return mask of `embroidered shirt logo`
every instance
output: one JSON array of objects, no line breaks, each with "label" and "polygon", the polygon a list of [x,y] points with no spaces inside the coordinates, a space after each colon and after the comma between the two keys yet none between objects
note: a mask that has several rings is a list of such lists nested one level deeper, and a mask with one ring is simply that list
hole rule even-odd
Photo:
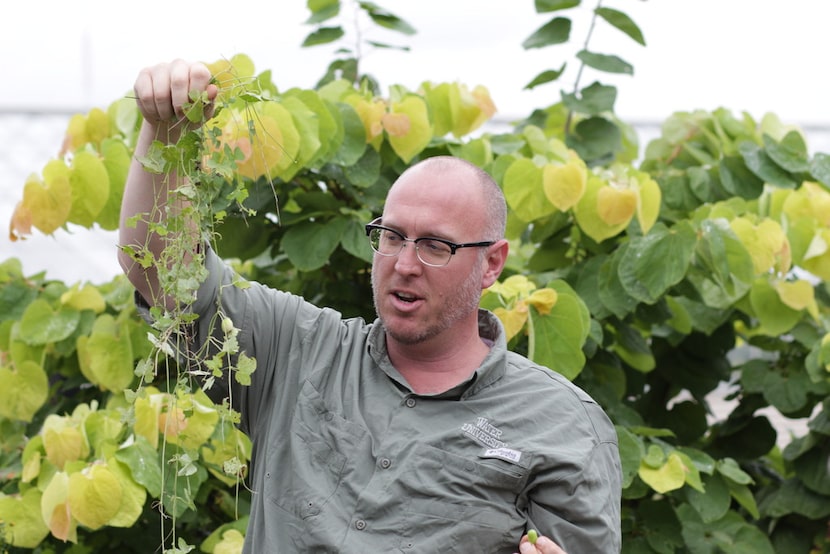
[{"label": "embroidered shirt logo", "polygon": [[508,448],[492,448],[487,450],[480,456],[484,458],[497,458],[516,463],[520,461],[522,453],[516,450]]},{"label": "embroidered shirt logo", "polygon": [[475,423],[466,423],[462,425],[462,430],[479,443],[492,449],[500,449],[509,445],[501,440],[502,431],[491,424],[487,418],[479,417]]}]

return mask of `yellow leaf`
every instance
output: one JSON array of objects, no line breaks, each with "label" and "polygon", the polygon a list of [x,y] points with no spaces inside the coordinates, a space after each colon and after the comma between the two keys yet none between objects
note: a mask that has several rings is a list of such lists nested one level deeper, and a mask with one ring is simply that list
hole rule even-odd
[{"label": "yellow leaf", "polygon": [[217,543],[213,551],[213,554],[241,554],[244,541],[244,537],[237,529],[229,529],[222,534],[222,540]]},{"label": "yellow leaf", "polygon": [[643,233],[646,234],[653,226],[656,222],[659,214],[662,196],[660,187],[654,180],[641,173],[638,182],[638,188],[637,193],[638,201],[637,214],[638,222]]},{"label": "yellow leaf", "polygon": [[775,284],[775,287],[782,302],[789,307],[796,310],[802,310],[807,309],[812,313],[817,311],[813,285],[804,279],[791,282],[782,281]]},{"label": "yellow leaf", "polygon": [[[404,97],[401,101],[392,103],[388,114],[384,116],[383,123],[389,137],[389,142],[395,152],[404,162],[409,163],[415,155],[423,151],[432,139],[432,128],[429,118],[427,106],[422,97],[410,94]],[[408,126],[405,133],[401,134],[404,119],[408,120]],[[387,127],[387,121],[392,128]]]},{"label": "yellow leaf", "polygon": [[606,239],[615,236],[625,229],[628,224],[628,220],[613,225],[608,223],[600,216],[599,209],[600,202],[599,198],[601,190],[610,189],[608,182],[596,175],[589,175],[585,193],[573,210],[577,223],[584,233],[597,242],[601,242]]},{"label": "yellow leaf", "polygon": [[587,180],[587,170],[583,162],[572,161],[564,165],[546,164],[543,169],[543,186],[545,194],[552,204],[561,211],[565,211],[576,205],[585,193]]},{"label": "yellow leaf", "polygon": [[523,303],[522,305],[509,310],[500,307],[493,310],[493,312],[500,320],[505,329],[506,340],[510,340],[515,336],[523,329],[528,317],[527,308]]},{"label": "yellow leaf", "polygon": [[136,522],[143,512],[144,505],[147,495],[147,489],[139,484],[134,480],[128,467],[114,458],[107,459],[107,466],[113,473],[118,480],[122,488],[122,499],[117,512],[107,523],[109,526],[126,528],[130,527]]},{"label": "yellow leaf", "polygon": [[496,111],[496,107],[486,87],[480,85],[471,90],[465,84],[455,84],[450,86],[457,91],[457,103],[453,103],[453,120],[452,133],[457,138],[468,134],[477,129],[491,117]]},{"label": "yellow leaf", "polygon": [[93,530],[97,529],[108,523],[118,512],[122,500],[123,488],[114,473],[106,465],[96,464],[79,472],[73,473],[69,478],[68,502],[72,516],[81,524]]},{"label": "yellow leaf", "polygon": [[557,302],[558,294],[556,290],[548,288],[543,288],[533,292],[528,299],[528,303],[533,306],[542,315],[548,315]]},{"label": "yellow leaf", "polygon": [[32,215],[29,209],[25,207],[22,201],[17,204],[10,220],[9,239],[11,242],[15,242],[28,235],[32,235]]},{"label": "yellow leaf", "polygon": [[54,474],[45,489],[40,504],[42,520],[46,522],[50,531],[55,537],[63,541],[77,542],[77,522],[72,519],[67,501],[69,489],[69,475],[61,471]]},{"label": "yellow leaf", "polygon": [[369,100],[358,94],[354,94],[349,96],[344,100],[348,103],[355,109],[363,124],[366,136],[366,142],[372,145],[375,150],[379,149],[383,139],[384,124],[383,119],[387,111],[387,106],[385,100],[377,98]]},{"label": "yellow leaf", "polygon": [[98,288],[90,284],[86,284],[80,287],[76,283],[72,288],[61,296],[61,303],[69,306],[78,310],[93,310],[96,314],[102,312],[106,307],[106,303]]},{"label": "yellow leaf", "polygon": [[253,61],[246,54],[237,54],[229,59],[225,58],[206,64],[219,90],[218,96],[215,102],[218,106],[228,99],[239,95],[253,80],[255,76],[255,67]]},{"label": "yellow leaf", "polygon": [[667,462],[658,468],[652,468],[642,462],[637,473],[643,481],[658,493],[663,494],[670,491],[680,489],[684,484],[686,480],[686,472],[681,457],[676,453],[672,452],[668,457]]},{"label": "yellow leaf", "polygon": [[730,226],[752,257],[755,274],[760,275],[765,273],[777,265],[781,271],[785,272],[789,270],[789,243],[779,223],[772,220],[766,219],[756,226],[750,220],[744,217],[738,217],[730,221]]},{"label": "yellow leaf", "polygon": [[597,213],[604,223],[613,226],[627,224],[631,219],[635,213],[637,206],[637,195],[633,190],[627,189],[618,189],[612,186],[606,186],[599,189],[597,196]]},{"label": "yellow leaf", "polygon": [[76,153],[72,161],[69,176],[72,201],[67,221],[89,228],[93,225],[96,217],[107,203],[110,192],[110,186],[109,175],[101,158],[93,152],[83,150]]},{"label": "yellow leaf", "polygon": [[84,459],[88,456],[89,449],[85,439],[80,430],[69,420],[57,415],[53,414],[48,416],[44,422],[42,433],[44,449],[48,460],[62,471],[67,462]]},{"label": "yellow leaf", "polygon": [[159,438],[159,416],[161,409],[162,398],[160,394],[153,394],[145,397],[137,398],[134,403],[135,417],[134,429],[136,434],[145,438],[154,449],[158,446]]},{"label": "yellow leaf", "polygon": [[62,162],[55,160],[49,162],[44,171],[45,181],[41,181],[37,175],[31,175],[24,184],[23,206],[31,215],[31,224],[46,235],[51,234],[67,222],[72,202],[72,192],[70,184],[68,170]]},{"label": "yellow leaf", "polygon": [[506,302],[510,302],[518,298],[525,298],[529,296],[531,292],[538,287],[524,275],[516,274],[509,277],[503,281],[494,283],[488,290],[495,293],[499,294]]}]

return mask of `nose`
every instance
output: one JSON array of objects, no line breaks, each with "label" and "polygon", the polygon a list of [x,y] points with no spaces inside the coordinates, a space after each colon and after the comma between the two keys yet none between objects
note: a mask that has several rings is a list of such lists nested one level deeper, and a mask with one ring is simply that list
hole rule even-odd
[{"label": "nose", "polygon": [[402,274],[410,274],[419,272],[422,266],[422,265],[417,255],[417,249],[415,243],[408,239],[404,244],[396,259],[395,266],[395,270]]}]

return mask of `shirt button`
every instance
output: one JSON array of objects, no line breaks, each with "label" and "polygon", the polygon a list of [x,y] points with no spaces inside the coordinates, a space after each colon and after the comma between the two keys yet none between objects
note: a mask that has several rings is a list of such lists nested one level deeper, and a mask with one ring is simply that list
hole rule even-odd
[{"label": "shirt button", "polygon": [[379,461],[380,467],[383,469],[387,469],[392,466],[392,462],[390,459],[386,458],[381,458]]},{"label": "shirt button", "polygon": [[414,408],[416,404],[416,400],[414,398],[410,397],[408,398],[407,398],[405,402],[406,406],[410,408]]},{"label": "shirt button", "polygon": [[354,526],[357,530],[361,531],[365,529],[367,525],[366,521],[361,519],[359,519],[355,521]]}]

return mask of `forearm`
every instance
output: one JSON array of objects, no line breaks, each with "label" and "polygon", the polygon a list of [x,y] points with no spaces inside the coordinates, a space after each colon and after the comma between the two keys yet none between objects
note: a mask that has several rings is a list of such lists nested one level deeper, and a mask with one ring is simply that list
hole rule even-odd
[{"label": "forearm", "polygon": [[[168,229],[163,237],[151,230],[154,224],[162,225],[178,215],[185,206],[180,200],[171,201],[171,193],[179,184],[180,179],[175,171],[168,173],[154,173],[147,170],[138,159],[148,154],[153,141],[159,140],[165,143],[171,143],[178,139],[178,130],[164,123],[153,125],[145,122],[141,129],[127,178],[121,208],[119,232],[119,262],[128,279],[150,305],[164,304],[168,309],[174,307],[175,303],[168,295],[164,295],[159,280],[159,264],[167,264],[162,255],[165,248],[172,241],[195,240],[193,229],[186,227],[185,232]],[[152,264],[141,263],[135,258],[144,258],[147,254],[152,258]]]}]

